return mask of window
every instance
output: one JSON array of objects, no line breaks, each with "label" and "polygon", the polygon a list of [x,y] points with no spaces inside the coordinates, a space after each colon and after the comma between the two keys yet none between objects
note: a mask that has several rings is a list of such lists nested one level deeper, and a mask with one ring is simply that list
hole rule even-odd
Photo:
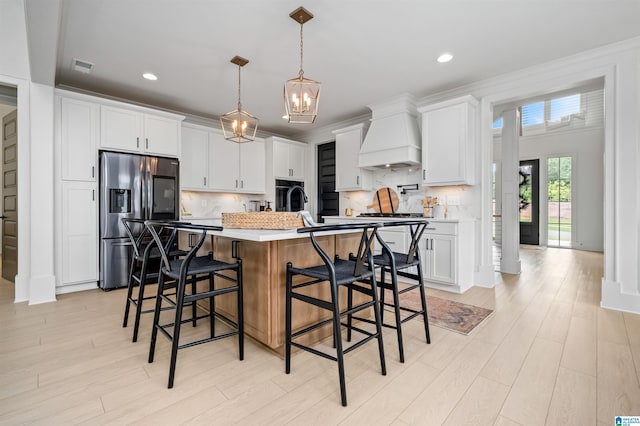
[{"label": "window", "polygon": [[[595,89],[569,95],[550,98],[546,100],[529,103],[521,105],[521,121],[522,131],[521,136],[527,136],[549,132],[562,128],[566,130],[591,126],[602,126],[604,122],[604,89]],[[492,128],[495,134],[499,134],[504,122],[501,117],[494,121]]]},{"label": "window", "polygon": [[548,172],[548,246],[565,247],[571,247],[572,233],[572,157],[562,157],[548,158],[547,162]]}]

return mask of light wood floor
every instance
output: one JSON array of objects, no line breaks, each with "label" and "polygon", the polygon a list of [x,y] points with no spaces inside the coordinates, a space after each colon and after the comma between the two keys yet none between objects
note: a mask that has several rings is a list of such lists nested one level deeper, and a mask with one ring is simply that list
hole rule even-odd
[{"label": "light wood floor", "polygon": [[[33,306],[13,303],[13,283],[0,282],[0,424],[200,424],[387,425],[490,424],[611,425],[615,415],[640,415],[640,316],[599,308],[603,255],[570,249],[522,249],[523,272],[520,276],[499,275],[495,289],[473,288],[463,295],[428,291],[432,294],[494,309],[494,314],[467,337],[432,325],[432,345],[425,344],[419,320],[406,323],[405,364],[399,364],[393,330],[384,330],[388,375],[380,375],[375,342],[348,354],[346,368],[349,405],[341,408],[336,364],[302,351],[293,357],[291,375],[285,375],[283,361],[248,338],[244,362],[237,359],[236,341],[228,339],[183,350],[179,353],[175,388],[167,390],[168,342],[160,336],[154,364],[147,364],[150,316],[144,316],[139,343],[131,343],[131,328],[121,328],[125,291],[105,292],[98,290],[58,296],[58,302]],[[183,328],[188,335],[208,329],[204,326]]]}]

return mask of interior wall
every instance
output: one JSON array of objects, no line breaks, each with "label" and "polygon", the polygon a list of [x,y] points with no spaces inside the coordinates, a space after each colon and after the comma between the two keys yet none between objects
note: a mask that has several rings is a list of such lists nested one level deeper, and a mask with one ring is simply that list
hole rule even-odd
[{"label": "interior wall", "polygon": [[[573,156],[574,160],[573,167],[572,219],[573,223],[572,236],[572,248],[603,252],[604,219],[603,215],[604,181],[603,157],[604,151],[604,129],[600,127],[566,132],[557,132],[531,136],[520,136],[519,156],[520,160],[540,159],[540,228],[541,246],[546,240],[547,219],[546,202],[547,198],[545,188],[547,188],[546,169],[547,158],[563,156]],[[501,135],[495,135],[493,148],[494,162],[499,163],[501,159]],[[500,182],[496,182],[496,192],[499,192]]]}]

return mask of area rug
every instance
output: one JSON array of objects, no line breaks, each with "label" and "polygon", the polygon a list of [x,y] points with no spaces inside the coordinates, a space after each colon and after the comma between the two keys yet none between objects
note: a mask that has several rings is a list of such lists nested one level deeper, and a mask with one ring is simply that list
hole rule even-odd
[{"label": "area rug", "polygon": [[[476,306],[427,295],[426,299],[429,322],[429,324],[443,328],[466,335],[470,333],[484,320],[493,312],[492,310]],[[419,291],[415,290],[400,295],[400,306],[407,307],[416,310],[421,310],[421,305]],[[385,302],[389,302],[393,300],[393,293],[388,288],[385,292]],[[392,311],[394,309],[385,305],[385,309]],[[420,321],[423,319],[419,316],[415,318]]]}]

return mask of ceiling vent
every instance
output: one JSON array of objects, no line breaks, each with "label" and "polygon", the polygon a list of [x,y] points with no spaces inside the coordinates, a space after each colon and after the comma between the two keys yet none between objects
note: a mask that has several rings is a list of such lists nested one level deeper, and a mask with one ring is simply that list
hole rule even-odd
[{"label": "ceiling vent", "polygon": [[78,71],[82,73],[89,74],[93,68],[94,64],[86,61],[74,58],[72,64],[72,68],[76,71]]}]

